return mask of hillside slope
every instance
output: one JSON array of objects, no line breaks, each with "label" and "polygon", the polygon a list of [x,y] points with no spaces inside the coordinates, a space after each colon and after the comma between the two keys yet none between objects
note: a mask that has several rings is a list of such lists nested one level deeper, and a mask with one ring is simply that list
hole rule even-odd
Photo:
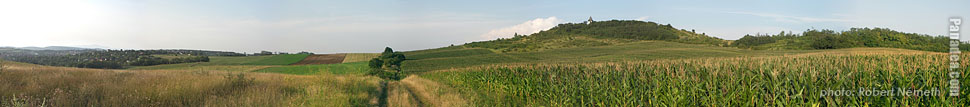
[{"label": "hillside slope", "polygon": [[501,38],[496,40],[475,42],[469,43],[462,46],[481,48],[494,50],[498,52],[533,52],[552,49],[578,47],[602,46],[619,44],[647,40],[655,40],[694,44],[704,44],[718,46],[723,46],[727,44],[725,40],[709,36],[705,34],[698,34],[692,31],[683,30],[679,30],[668,24],[664,25],[658,24],[654,22],[648,22],[628,20],[611,20],[609,21],[599,21],[588,24],[582,23],[571,23],[561,24],[548,30],[529,35],[515,35],[511,38]]},{"label": "hillside slope", "polygon": [[753,50],[697,44],[690,44],[662,41],[641,41],[614,45],[568,48],[552,49],[534,52],[523,52],[505,53],[489,51],[489,49],[457,46],[417,51],[405,52],[409,59],[402,64],[405,71],[418,71],[416,72],[463,68],[476,66],[495,65],[535,64],[544,63],[549,64],[602,62],[635,61],[663,59],[685,59],[715,57],[771,56],[805,54],[852,54],[871,51],[880,52],[924,52],[912,50],[888,48],[858,48],[827,50]]}]

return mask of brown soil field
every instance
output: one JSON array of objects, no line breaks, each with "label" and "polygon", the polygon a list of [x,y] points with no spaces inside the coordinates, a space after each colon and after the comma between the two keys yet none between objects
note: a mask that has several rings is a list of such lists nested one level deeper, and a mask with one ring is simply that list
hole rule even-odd
[{"label": "brown soil field", "polygon": [[313,55],[309,56],[302,60],[296,63],[290,64],[293,65],[301,65],[320,64],[331,64],[342,63],[346,55],[347,54],[319,54],[317,55]]}]

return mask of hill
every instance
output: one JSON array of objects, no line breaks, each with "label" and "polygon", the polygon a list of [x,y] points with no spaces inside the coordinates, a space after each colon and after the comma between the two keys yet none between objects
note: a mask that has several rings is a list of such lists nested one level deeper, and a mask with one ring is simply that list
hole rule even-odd
[{"label": "hill", "polygon": [[679,30],[673,27],[669,24],[665,25],[661,25],[654,22],[648,22],[628,20],[612,20],[608,21],[598,21],[587,24],[583,23],[571,23],[561,24],[548,30],[529,35],[515,35],[511,38],[501,38],[496,40],[475,42],[465,44],[464,46],[469,47],[489,49],[499,52],[532,52],[552,49],[576,47],[582,47],[612,45],[647,40],[654,40],[675,42],[693,44],[703,44],[717,46],[727,45],[728,41],[719,38],[707,36],[706,34],[698,34],[693,31],[688,31],[684,29]]},{"label": "hill", "polygon": [[910,52],[915,50],[884,48],[859,48],[828,50],[753,50],[728,47],[713,46],[701,44],[691,44],[663,41],[640,41],[634,42],[611,45],[584,47],[563,48],[532,52],[521,52],[507,53],[495,52],[483,48],[456,46],[434,49],[405,52],[408,59],[403,65],[404,70],[409,71],[417,72],[464,68],[477,66],[498,65],[533,64],[541,63],[550,64],[561,63],[581,63],[602,62],[635,61],[666,59],[686,59],[716,57],[746,57],[767,56],[790,55],[825,52],[838,53],[850,53],[858,51],[887,51]]},{"label": "hill", "polygon": [[[576,63],[666,59],[714,57],[758,56],[815,52],[822,51],[822,49],[839,49],[863,47],[872,47],[895,48],[940,52],[945,51],[947,47],[948,39],[944,37],[937,37],[921,34],[899,32],[882,28],[854,28],[848,31],[839,33],[829,30],[808,30],[801,34],[787,33],[783,32],[777,35],[757,36],[747,36],[735,41],[725,40],[685,30],[679,30],[668,24],[664,25],[651,22],[620,20],[612,20],[588,23],[571,23],[561,24],[548,30],[529,35],[516,35],[511,38],[502,38],[495,40],[474,42],[461,45],[434,49],[413,51],[405,53],[408,59],[403,66],[406,71],[429,71],[485,65],[497,65],[513,63]],[[966,50],[970,49],[970,45],[962,44],[961,49]]]}]

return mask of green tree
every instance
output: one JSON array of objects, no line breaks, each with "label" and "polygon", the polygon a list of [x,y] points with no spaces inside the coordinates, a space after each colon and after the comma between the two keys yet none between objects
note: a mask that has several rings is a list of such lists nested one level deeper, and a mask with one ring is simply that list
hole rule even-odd
[{"label": "green tree", "polygon": [[843,38],[840,34],[835,32],[831,30],[809,30],[803,33],[805,37],[812,41],[810,45],[811,48],[818,49],[837,49],[842,48],[857,47],[852,44],[850,44],[854,42],[848,38]]},{"label": "green tree", "polygon": [[402,72],[400,66],[405,59],[405,56],[401,53],[392,51],[394,50],[387,46],[380,56],[369,61],[369,66],[371,69],[370,75],[372,75],[386,79],[391,80],[399,80],[403,78],[406,74]]}]

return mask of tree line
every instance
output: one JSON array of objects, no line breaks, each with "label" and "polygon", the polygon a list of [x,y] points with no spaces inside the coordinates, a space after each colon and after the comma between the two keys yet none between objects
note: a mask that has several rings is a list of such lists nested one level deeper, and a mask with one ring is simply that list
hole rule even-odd
[{"label": "tree line", "polygon": [[[120,69],[129,66],[147,66],[165,64],[187,63],[196,62],[209,62],[209,55],[220,56],[242,56],[243,54],[228,52],[211,51],[189,50],[106,50],[84,51],[52,51],[48,50],[42,51],[18,50],[0,50],[3,58],[7,60],[41,65],[73,67],[111,69]],[[168,58],[163,58],[155,56],[160,54],[175,55],[185,55],[188,57]]]},{"label": "tree line", "polygon": [[[790,32],[784,32],[774,35],[747,35],[733,42],[730,46],[753,49],[834,49],[860,47],[878,47],[897,48],[919,50],[939,52],[948,52],[950,39],[945,36],[933,36],[922,34],[900,32],[884,28],[852,28],[847,31],[838,32],[831,30],[822,30],[810,29],[799,34],[794,34]],[[959,47],[961,51],[970,51],[970,45],[963,41]]]}]

